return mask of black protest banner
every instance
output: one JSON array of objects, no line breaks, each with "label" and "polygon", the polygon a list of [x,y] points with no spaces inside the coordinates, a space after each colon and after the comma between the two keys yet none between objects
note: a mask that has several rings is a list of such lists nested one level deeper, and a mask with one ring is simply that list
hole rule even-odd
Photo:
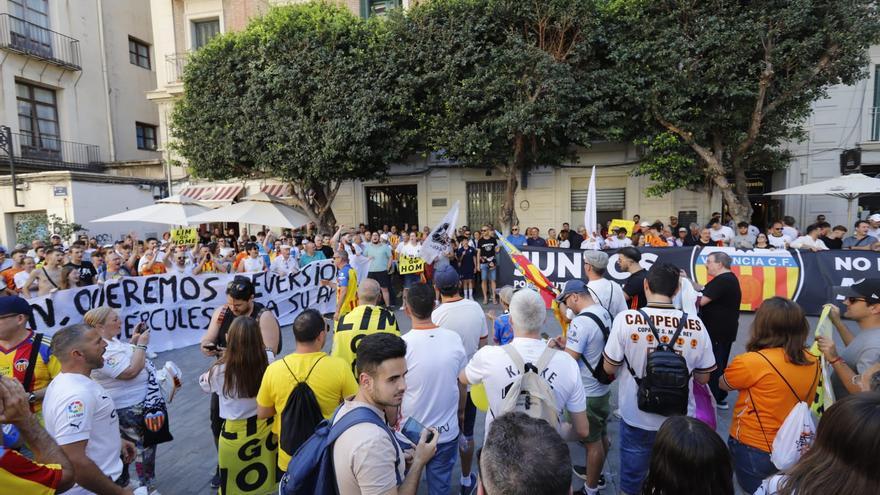
[{"label": "black protest banner", "polygon": [[[732,248],[698,247],[678,248],[638,248],[643,257],[640,263],[646,269],[658,262],[670,263],[685,271],[690,278],[704,285],[708,280],[705,265],[706,256],[713,251],[723,251],[733,258],[732,270],[739,279],[743,294],[742,310],[755,311],[762,301],[775,295],[793,299],[801,305],[807,314],[818,315],[823,304],[841,301],[833,293],[833,286],[850,285],[862,279],[880,276],[880,252],[842,250],[818,252],[773,250],[769,251],[759,250],[739,251]],[[584,279],[582,250],[570,249],[523,247],[522,253],[560,289],[565,281],[576,278]],[[527,283],[507,255],[500,255],[499,260],[498,284],[524,288]],[[608,251],[610,258],[606,277],[622,284],[630,275],[618,268],[616,251]]]},{"label": "black protest banner", "polygon": [[[207,274],[193,275],[163,274],[119,279],[102,284],[59,291],[29,301],[33,310],[30,326],[37,331],[50,335],[64,326],[81,322],[86,312],[93,308],[104,306],[117,310],[123,323],[122,334],[128,338],[136,325],[143,320],[151,330],[151,349],[162,351],[198,343],[215,309],[226,303],[226,285],[233,280],[236,274]],[[256,289],[255,300],[272,310],[281,325],[288,325],[305,308],[313,307],[324,313],[332,312],[335,306],[333,288],[320,285],[321,280],[333,280],[337,271],[329,259],[308,264],[296,275],[281,276],[268,272],[243,274],[253,280]]]}]

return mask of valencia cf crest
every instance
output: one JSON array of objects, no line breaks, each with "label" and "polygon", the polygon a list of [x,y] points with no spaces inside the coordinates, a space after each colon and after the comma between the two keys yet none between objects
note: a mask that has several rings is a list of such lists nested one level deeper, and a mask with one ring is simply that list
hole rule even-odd
[{"label": "valencia cf crest", "polygon": [[737,276],[742,293],[741,310],[755,312],[764,300],[777,296],[795,300],[799,295],[803,282],[802,268],[803,264],[800,254],[797,250],[790,251],[782,250],[760,251],[754,250],[742,251],[731,248],[713,247],[706,247],[700,250],[694,250],[691,266],[694,279],[703,286],[710,280],[707,272],[706,261],[708,255],[714,252],[724,252],[733,258],[731,271]]}]

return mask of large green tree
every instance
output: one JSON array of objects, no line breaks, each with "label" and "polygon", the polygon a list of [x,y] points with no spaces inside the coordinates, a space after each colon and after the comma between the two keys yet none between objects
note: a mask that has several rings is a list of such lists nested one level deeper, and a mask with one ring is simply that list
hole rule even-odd
[{"label": "large green tree", "polygon": [[509,226],[517,222],[515,195],[521,176],[534,166],[557,165],[575,159],[576,145],[589,146],[591,140],[615,137],[614,115],[607,109],[613,90],[604,83],[608,75],[603,54],[596,49],[602,31],[595,4],[589,0],[434,0],[421,3],[405,13],[392,14],[389,25],[395,44],[388,48],[389,56],[400,69],[400,85],[409,93],[411,117],[419,122],[423,149],[437,151],[464,166],[501,170],[507,186],[498,224]]},{"label": "large green tree", "polygon": [[278,177],[290,183],[299,206],[325,231],[336,223],[331,205],[343,180],[383,178],[388,164],[403,157],[413,133],[396,83],[397,71],[381,53],[389,38],[382,22],[361,20],[340,7],[323,3],[310,3],[273,8],[265,16],[252,20],[245,30],[219,36],[192,55],[184,74],[185,93],[173,112],[173,133],[176,152],[184,158],[193,175],[213,179],[256,177]]},{"label": "large green tree", "polygon": [[750,219],[752,211],[748,198],[747,171],[768,170],[788,166],[783,144],[804,138],[803,126],[815,101],[826,96],[831,84],[852,84],[866,75],[868,47],[880,41],[880,23],[876,2],[868,0],[794,0],[737,1],[723,0],[606,0],[604,6],[610,54],[615,64],[615,86],[620,87],[619,109],[629,118],[622,123],[645,147],[647,153],[639,171],[658,181],[650,193],[663,194],[680,187],[707,183],[719,189],[727,208],[737,221]]}]

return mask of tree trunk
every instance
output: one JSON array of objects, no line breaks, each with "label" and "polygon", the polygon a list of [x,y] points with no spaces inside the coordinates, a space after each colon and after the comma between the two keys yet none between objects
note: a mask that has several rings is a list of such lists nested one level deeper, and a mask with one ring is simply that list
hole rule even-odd
[{"label": "tree trunk", "polygon": [[721,192],[723,201],[732,217],[735,223],[742,221],[751,223],[752,210],[748,195],[747,184],[745,177],[744,171],[735,172],[735,183],[731,184],[724,175],[718,174],[713,174],[713,182],[718,187]]},{"label": "tree trunk", "polygon": [[499,218],[499,227],[509,232],[512,226],[518,224],[518,218],[515,209],[516,190],[518,186],[517,174],[524,169],[527,160],[526,149],[526,140],[525,136],[517,133],[514,143],[513,163],[502,167],[505,173],[506,185],[504,198]]},{"label": "tree trunk", "polygon": [[317,227],[318,233],[332,235],[336,228],[336,219],[331,206],[341,183],[323,185],[316,182],[304,183],[292,182],[291,186],[294,197],[302,210]]}]

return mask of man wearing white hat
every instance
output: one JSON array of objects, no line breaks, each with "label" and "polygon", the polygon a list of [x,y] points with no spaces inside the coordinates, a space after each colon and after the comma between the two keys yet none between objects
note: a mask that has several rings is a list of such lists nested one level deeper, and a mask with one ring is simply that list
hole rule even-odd
[{"label": "man wearing white hat", "polygon": [[876,238],[880,239],[880,213],[874,213],[868,217],[868,221],[871,227],[868,230],[868,235],[872,236]]},{"label": "man wearing white hat", "polygon": [[280,276],[285,277],[289,275],[298,273],[300,270],[298,262],[291,254],[291,245],[285,244],[280,246],[280,254],[271,262],[270,271]]}]

